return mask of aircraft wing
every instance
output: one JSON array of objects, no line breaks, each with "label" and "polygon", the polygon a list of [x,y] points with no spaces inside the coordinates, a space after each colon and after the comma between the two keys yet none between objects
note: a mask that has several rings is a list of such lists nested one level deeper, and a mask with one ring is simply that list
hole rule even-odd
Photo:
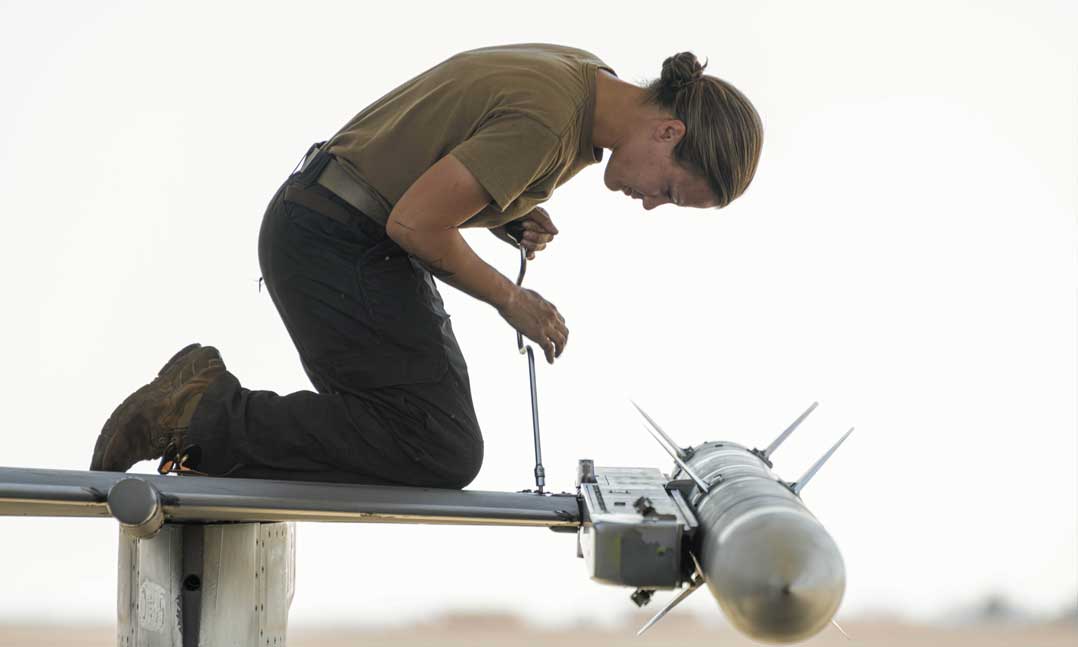
[{"label": "aircraft wing", "polygon": [[110,517],[109,494],[124,479],[138,479],[147,483],[159,494],[165,521],[236,522],[315,521],[370,523],[405,523],[557,527],[581,525],[580,504],[575,494],[541,495],[525,492],[516,493],[395,486],[365,485],[190,476],[168,476],[107,472],[0,467],[0,516],[45,516]]}]

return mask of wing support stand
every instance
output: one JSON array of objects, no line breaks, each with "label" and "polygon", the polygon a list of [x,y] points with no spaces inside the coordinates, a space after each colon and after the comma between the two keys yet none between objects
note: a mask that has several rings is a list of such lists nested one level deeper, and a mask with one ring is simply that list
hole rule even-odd
[{"label": "wing support stand", "polygon": [[285,646],[288,614],[294,591],[294,559],[295,531],[293,522],[211,524],[207,523],[165,524],[161,495],[151,483],[137,478],[126,478],[111,488],[106,501],[110,512],[120,522],[117,612],[117,644],[121,646],[174,647],[196,647],[200,645]]}]

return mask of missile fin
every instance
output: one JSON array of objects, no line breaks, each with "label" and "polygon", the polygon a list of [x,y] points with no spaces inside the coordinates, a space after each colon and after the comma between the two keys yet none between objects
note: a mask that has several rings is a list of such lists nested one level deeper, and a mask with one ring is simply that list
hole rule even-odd
[{"label": "missile fin", "polygon": [[855,429],[851,428],[799,479],[790,485],[790,489],[794,494],[799,496],[802,490],[819,470]]},{"label": "missile fin", "polygon": [[698,571],[691,584],[669,603],[644,625],[641,628],[636,635],[640,636],[649,629],[667,614],[671,610],[699,588],[705,582],[702,576]]},{"label": "missile fin", "polygon": [[668,446],[675,449],[678,456],[681,460],[686,460],[691,457],[691,454],[674,442],[650,416],[638,405],[631,398],[630,401],[633,405],[655,431],[664,439]]},{"label": "missile fin", "polygon": [[762,457],[765,461],[769,461],[770,457],[773,453],[787,438],[808,416],[818,406],[819,402],[813,402],[803,413],[780,434],[762,453]]},{"label": "missile fin", "polygon": [[831,623],[846,639],[852,641],[852,639],[848,633],[842,628],[836,620],[832,618]]},{"label": "missile fin", "polygon": [[709,485],[693,472],[683,460],[678,455],[675,450],[669,447],[664,443],[660,439],[650,427],[646,425],[642,425],[656,440],[671,457],[675,462],[693,481],[703,494],[709,492]]},{"label": "missile fin", "polygon": [[696,575],[702,580],[706,577],[698,559],[693,551],[689,551],[689,555],[693,562]]},{"label": "missile fin", "polygon": [[684,461],[692,456],[690,452],[679,447],[640,406],[630,399],[634,407],[638,410],[648,423],[644,427],[649,433],[671,457],[675,462],[694,482],[701,491],[706,494],[709,490],[709,485],[693,472]]}]

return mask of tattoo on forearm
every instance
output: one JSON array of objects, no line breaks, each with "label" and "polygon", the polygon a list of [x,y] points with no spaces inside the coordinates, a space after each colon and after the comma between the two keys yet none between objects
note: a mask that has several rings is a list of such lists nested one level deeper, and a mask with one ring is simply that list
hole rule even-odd
[{"label": "tattoo on forearm", "polygon": [[440,279],[444,281],[453,277],[455,273],[447,270],[435,267],[431,272],[433,276]]},{"label": "tattoo on forearm", "polygon": [[[442,265],[443,259],[439,257],[428,262],[421,259],[412,253],[413,257],[434,276],[443,280],[453,277],[455,273],[446,269]],[[393,225],[411,231],[415,231],[415,228],[401,221],[394,220]]]},{"label": "tattoo on forearm", "polygon": [[456,273],[442,267],[442,259],[440,258],[427,262],[417,258],[422,266],[423,265],[434,277],[444,280],[453,277]]}]

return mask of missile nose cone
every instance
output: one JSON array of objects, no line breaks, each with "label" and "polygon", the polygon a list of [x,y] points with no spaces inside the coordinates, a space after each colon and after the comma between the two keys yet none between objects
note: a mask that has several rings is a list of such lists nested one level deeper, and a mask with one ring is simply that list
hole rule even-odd
[{"label": "missile nose cone", "polygon": [[844,565],[836,544],[815,518],[795,509],[772,509],[753,510],[727,528],[706,561],[708,585],[731,622],[751,637],[762,641],[784,643],[806,640],[828,624],[837,610],[845,591],[845,574]]}]

